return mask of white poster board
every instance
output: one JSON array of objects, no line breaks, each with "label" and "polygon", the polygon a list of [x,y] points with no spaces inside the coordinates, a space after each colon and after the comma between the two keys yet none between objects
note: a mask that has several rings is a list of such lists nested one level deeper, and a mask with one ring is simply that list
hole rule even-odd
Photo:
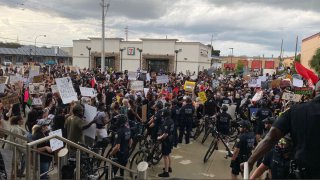
[{"label": "white poster board", "polygon": [[65,104],[71,103],[73,101],[77,101],[77,94],[74,89],[73,86],[72,82],[70,78],[71,77],[65,77],[63,78],[59,78],[55,79],[60,95],[63,102]]},{"label": "white poster board", "polygon": [[258,80],[259,78],[261,81],[262,82],[267,81],[267,77],[265,76],[259,76]]},{"label": "white poster board", "polygon": [[146,75],[146,80],[149,81],[151,80],[150,74],[148,72]]},{"label": "white poster board", "polygon": [[19,75],[11,75],[10,78],[10,84],[13,84],[20,81],[23,81],[23,77],[22,77]]},{"label": "white poster board", "polygon": [[6,85],[4,84],[0,84],[0,93],[4,93],[5,89],[6,89]]},{"label": "white poster board", "polygon": [[248,83],[248,87],[261,87],[261,79],[253,78],[251,78]]},{"label": "white poster board", "polygon": [[42,102],[41,98],[33,98],[32,101],[32,105],[38,106],[42,106]]},{"label": "white poster board", "polygon": [[53,93],[59,93],[59,91],[57,85],[51,85],[52,94]]},{"label": "white poster board", "polygon": [[282,99],[285,100],[296,102],[299,102],[301,100],[302,96],[303,95],[298,94],[294,94],[285,92],[284,94],[283,92]]},{"label": "white poster board", "polygon": [[95,90],[93,88],[81,87],[80,86],[80,91],[82,96],[87,97],[96,97],[96,95],[97,95]]},{"label": "white poster board", "polygon": [[[84,112],[85,120],[87,124],[91,122],[93,120],[97,113],[97,108],[89,105],[87,104],[85,104],[85,110]],[[83,134],[93,139],[95,139],[96,131],[96,125],[94,124],[92,125],[87,129],[83,131]]]},{"label": "white poster board", "polygon": [[146,98],[148,91],[149,93],[149,88],[144,88],[144,94]]},{"label": "white poster board", "polygon": [[130,89],[133,90],[138,91],[142,91],[144,88],[144,82],[142,81],[130,81]]},{"label": "white poster board", "polygon": [[128,80],[137,80],[137,72],[128,72]]},{"label": "white poster board", "polygon": [[[63,147],[64,145],[63,146],[63,141],[59,140],[54,138],[55,139],[51,139],[50,142],[50,146],[53,152]],[[63,130],[59,129],[58,130],[50,132],[49,135],[49,136],[54,135],[56,135],[62,137],[62,131]]]},{"label": "white poster board", "polygon": [[29,84],[29,94],[44,94],[45,92],[45,84],[43,83],[31,83],[33,84]]},{"label": "white poster board", "polygon": [[156,78],[157,84],[162,84],[170,82],[169,81],[169,79],[167,75],[163,75],[161,76],[157,76]]},{"label": "white poster board", "polygon": [[303,87],[303,80],[297,79],[298,78],[293,78],[293,86],[298,87]]},{"label": "white poster board", "polygon": [[263,91],[257,91],[259,92],[255,92],[257,93],[253,96],[252,101],[256,102],[257,101],[261,99],[263,95]]}]

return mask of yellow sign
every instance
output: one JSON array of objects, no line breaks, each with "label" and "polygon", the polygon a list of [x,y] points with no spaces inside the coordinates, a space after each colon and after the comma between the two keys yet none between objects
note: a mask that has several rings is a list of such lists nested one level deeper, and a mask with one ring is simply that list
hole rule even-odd
[{"label": "yellow sign", "polygon": [[194,82],[186,81],[184,85],[184,89],[187,93],[188,92],[192,93],[196,85],[196,83]]},{"label": "yellow sign", "polygon": [[206,93],[204,92],[200,92],[198,93],[198,97],[199,97],[201,102],[204,103],[207,101]]}]

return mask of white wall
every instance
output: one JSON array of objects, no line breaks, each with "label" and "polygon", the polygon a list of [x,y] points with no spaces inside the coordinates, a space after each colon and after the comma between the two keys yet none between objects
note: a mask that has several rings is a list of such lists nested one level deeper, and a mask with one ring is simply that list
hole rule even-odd
[{"label": "white wall", "polygon": [[156,55],[161,54],[166,54],[173,55],[174,53],[175,44],[176,40],[169,40],[163,39],[165,40],[144,40],[142,41],[143,45],[142,44],[143,53],[156,54]]},{"label": "white wall", "polygon": [[73,41],[73,53],[72,58],[73,56],[73,61],[72,65],[75,66],[82,67],[80,68],[88,67],[89,65],[89,52],[86,47],[89,46],[91,46],[91,42],[88,40],[76,40],[78,41]]}]

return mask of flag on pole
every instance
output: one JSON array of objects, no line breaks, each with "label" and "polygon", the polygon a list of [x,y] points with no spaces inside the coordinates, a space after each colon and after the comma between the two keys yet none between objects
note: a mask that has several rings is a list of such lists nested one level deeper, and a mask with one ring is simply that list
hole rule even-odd
[{"label": "flag on pole", "polygon": [[298,73],[309,82],[312,82],[313,85],[317,83],[318,81],[318,77],[315,73],[310,70],[306,68],[301,64],[299,62],[295,62],[295,68]]}]

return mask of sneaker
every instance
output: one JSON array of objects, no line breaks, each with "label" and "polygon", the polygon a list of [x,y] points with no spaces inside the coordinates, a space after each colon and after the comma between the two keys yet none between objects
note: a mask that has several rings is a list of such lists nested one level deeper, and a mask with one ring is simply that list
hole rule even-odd
[{"label": "sneaker", "polygon": [[[171,173],[172,173],[172,169],[173,168],[169,167],[168,172]],[[163,168],[163,171],[165,171],[165,168]]]},{"label": "sneaker", "polygon": [[170,177],[168,172],[164,172],[160,174],[158,174],[158,177]]}]

